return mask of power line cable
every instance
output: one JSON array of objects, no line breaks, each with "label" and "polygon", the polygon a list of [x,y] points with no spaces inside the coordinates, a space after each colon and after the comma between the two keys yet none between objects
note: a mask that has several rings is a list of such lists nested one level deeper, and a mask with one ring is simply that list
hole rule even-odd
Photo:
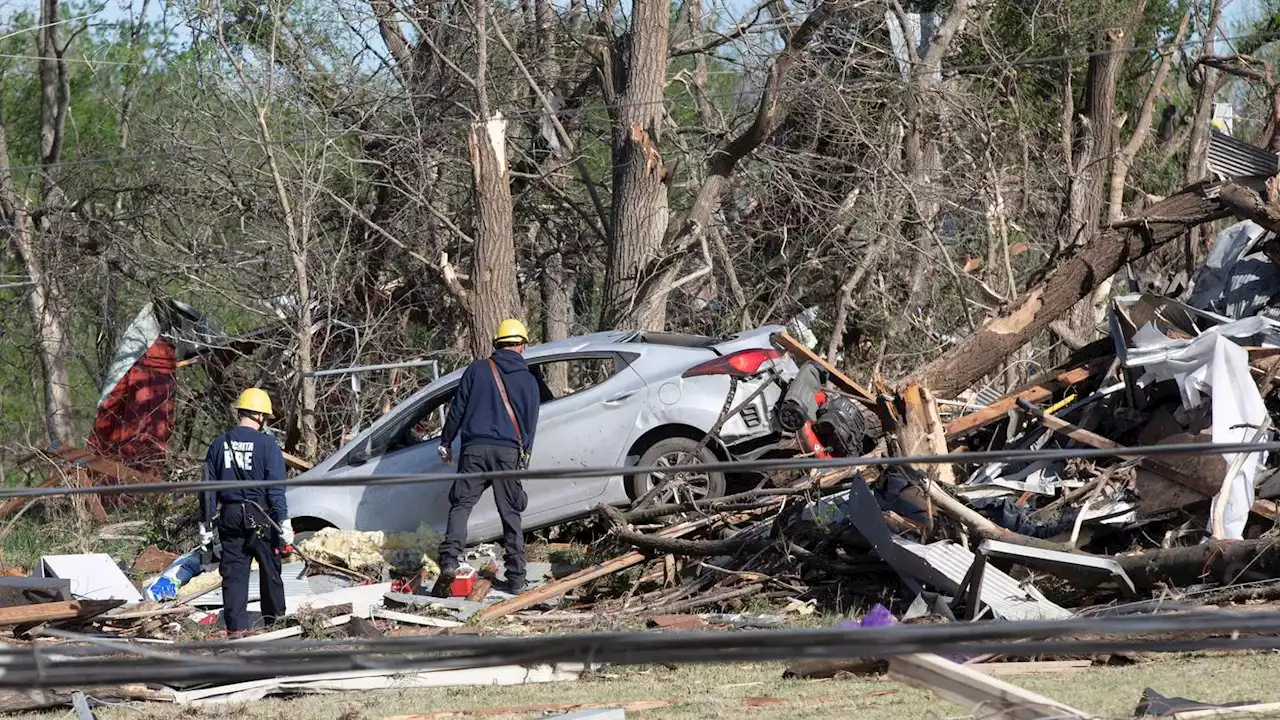
[{"label": "power line cable", "polygon": [[268,642],[250,645],[229,641],[169,645],[159,658],[154,647],[141,651],[121,642],[103,643],[87,637],[77,638],[92,645],[9,647],[0,654],[0,687],[43,687],[140,682],[169,684],[245,680],[358,670],[393,672],[522,665],[578,663],[586,664],[711,663],[797,659],[885,658],[906,654],[981,655],[1093,654],[1102,652],[1273,649],[1280,646],[1280,613],[1215,612],[1011,622],[994,621],[929,625],[902,625],[880,628],[757,631],[724,633],[664,632],[589,633],[530,637],[495,637],[453,636]]},{"label": "power line cable", "polygon": [[[1157,457],[1231,453],[1280,452],[1280,442],[1255,443],[1197,443],[1109,448],[1076,448],[1044,450],[1002,450],[936,454],[905,457],[861,457],[822,459],[802,458],[767,460],[721,461],[710,463],[647,467],[625,466],[576,468],[551,468],[473,473],[467,476],[480,480],[558,481],[662,473],[751,472],[814,471],[924,464],[948,465],[1027,462],[1053,460]],[[274,480],[165,482],[95,486],[32,488],[0,488],[0,499],[29,499],[78,495],[156,494],[189,494],[220,490],[280,487],[328,487],[375,486],[426,483],[452,483],[459,475],[455,472],[307,478],[303,476]]]}]

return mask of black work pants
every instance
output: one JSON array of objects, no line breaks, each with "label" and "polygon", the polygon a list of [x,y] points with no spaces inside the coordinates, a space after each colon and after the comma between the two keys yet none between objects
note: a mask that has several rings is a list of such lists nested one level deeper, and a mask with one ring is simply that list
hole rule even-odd
[{"label": "black work pants", "polygon": [[468,520],[472,510],[487,488],[492,487],[496,506],[503,526],[506,572],[507,581],[525,581],[526,575],[521,513],[527,508],[528,498],[519,479],[500,479],[468,478],[466,474],[516,470],[519,465],[519,453],[517,449],[503,446],[477,444],[464,447],[458,460],[460,477],[455,480],[449,494],[450,508],[446,534],[440,546],[440,564],[442,569],[455,569],[466,545]]},{"label": "black work pants", "polygon": [[251,630],[247,610],[251,561],[257,560],[260,577],[260,606],[265,623],[269,624],[284,616],[286,611],[285,595],[281,574],[281,562],[275,551],[277,535],[259,509],[240,504],[229,504],[222,507],[218,525],[222,554],[219,568],[222,579],[225,626],[230,633]]}]

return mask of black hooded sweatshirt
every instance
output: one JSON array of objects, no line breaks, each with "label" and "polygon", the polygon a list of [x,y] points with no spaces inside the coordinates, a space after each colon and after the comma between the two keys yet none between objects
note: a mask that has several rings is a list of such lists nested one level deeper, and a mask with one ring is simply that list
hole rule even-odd
[{"label": "black hooded sweatshirt", "polygon": [[[441,439],[442,446],[449,446],[460,433],[462,447],[475,444],[496,445],[521,449],[490,368],[488,358],[474,362],[465,370],[451,403]],[[501,374],[512,409],[520,426],[525,452],[531,453],[538,420],[541,395],[539,385],[521,354],[505,349],[497,349],[491,356]]]}]

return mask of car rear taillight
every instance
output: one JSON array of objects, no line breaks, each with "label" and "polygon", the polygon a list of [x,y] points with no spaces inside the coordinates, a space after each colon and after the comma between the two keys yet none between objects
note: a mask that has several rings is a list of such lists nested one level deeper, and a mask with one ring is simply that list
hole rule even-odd
[{"label": "car rear taillight", "polygon": [[745,378],[757,374],[763,365],[782,356],[782,352],[775,349],[749,349],[722,356],[695,366],[686,371],[682,376],[686,378],[711,375],[728,375],[740,378]]}]

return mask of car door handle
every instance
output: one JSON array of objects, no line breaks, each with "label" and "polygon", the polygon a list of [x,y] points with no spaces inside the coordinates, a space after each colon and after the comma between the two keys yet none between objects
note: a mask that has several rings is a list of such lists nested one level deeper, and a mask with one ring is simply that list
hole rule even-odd
[{"label": "car door handle", "polygon": [[604,405],[617,405],[635,395],[636,391],[629,392],[614,396],[604,401]]}]

